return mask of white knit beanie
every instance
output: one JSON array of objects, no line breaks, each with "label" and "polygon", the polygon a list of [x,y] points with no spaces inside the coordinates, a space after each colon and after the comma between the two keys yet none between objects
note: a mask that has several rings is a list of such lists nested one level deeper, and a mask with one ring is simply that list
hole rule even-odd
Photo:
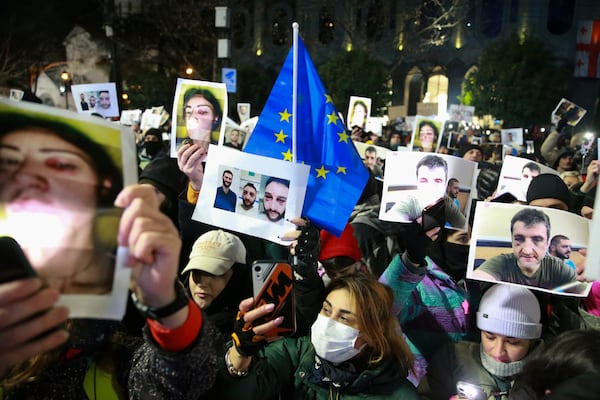
[{"label": "white knit beanie", "polygon": [[482,297],[477,315],[477,325],[479,329],[493,333],[510,337],[525,339],[538,339],[541,335],[542,326],[540,323],[540,306],[535,296],[527,288],[501,284],[496,284],[487,291]]}]

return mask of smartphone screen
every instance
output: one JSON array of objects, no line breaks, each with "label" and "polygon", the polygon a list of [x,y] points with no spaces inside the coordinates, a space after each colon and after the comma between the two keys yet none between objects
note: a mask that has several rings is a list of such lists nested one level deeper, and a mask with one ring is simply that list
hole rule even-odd
[{"label": "smartphone screen", "polygon": [[16,280],[28,278],[36,276],[36,273],[30,264],[20,245],[11,237],[4,236],[0,238],[0,283],[4,283]]},{"label": "smartphone screen", "polygon": [[293,271],[292,266],[285,262],[267,261],[255,261],[252,265],[253,280],[254,304],[256,308],[269,303],[275,304],[274,310],[269,314],[255,321],[255,325],[267,322],[280,316],[284,317],[282,324],[267,333],[266,336],[283,336],[292,334],[296,331],[295,302],[293,286]]}]

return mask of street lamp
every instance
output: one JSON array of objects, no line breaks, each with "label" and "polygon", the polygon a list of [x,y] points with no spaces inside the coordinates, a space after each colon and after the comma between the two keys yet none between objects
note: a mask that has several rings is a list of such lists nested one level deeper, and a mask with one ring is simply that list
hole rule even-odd
[{"label": "street lamp", "polygon": [[60,76],[63,81],[64,85],[65,106],[66,110],[67,109],[69,108],[68,99],[69,96],[68,93],[70,89],[71,78],[69,72],[65,70],[63,70]]}]

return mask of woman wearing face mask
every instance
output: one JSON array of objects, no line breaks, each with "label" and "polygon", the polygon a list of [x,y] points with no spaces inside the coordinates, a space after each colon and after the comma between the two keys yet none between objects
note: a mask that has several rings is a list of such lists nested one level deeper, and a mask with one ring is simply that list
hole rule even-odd
[{"label": "woman wearing face mask", "polygon": [[251,326],[253,321],[269,312],[270,304],[251,311],[252,301],[248,299],[240,303],[240,322],[234,334],[235,346],[231,347],[223,358],[220,375],[214,390],[224,399],[262,399],[271,398],[279,393],[286,399],[417,399],[416,391],[406,378],[408,370],[412,368],[412,356],[404,341],[392,309],[393,303],[393,292],[367,275],[357,275],[340,278],[327,287],[327,295],[320,313],[312,327],[310,337],[294,338],[285,338],[270,344],[257,356],[261,346],[255,343],[260,336],[282,322],[277,319],[245,331],[240,327],[245,324]]},{"label": "woman wearing face mask", "polygon": [[451,344],[440,350],[429,364],[426,375],[418,387],[422,399],[436,399],[463,398],[480,400],[491,399],[507,399],[515,377],[521,370],[536,348],[542,331],[540,307],[536,298],[527,288],[498,284],[493,286],[483,295],[477,315],[477,326],[480,330],[481,343],[469,342],[459,342]]}]

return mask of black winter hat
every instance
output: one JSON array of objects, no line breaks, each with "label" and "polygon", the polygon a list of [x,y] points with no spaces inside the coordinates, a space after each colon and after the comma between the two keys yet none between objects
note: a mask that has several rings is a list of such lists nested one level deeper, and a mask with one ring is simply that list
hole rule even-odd
[{"label": "black winter hat", "polygon": [[561,200],[569,207],[571,203],[571,197],[569,189],[562,179],[557,175],[550,173],[544,173],[546,174],[541,174],[533,178],[528,188],[526,198],[527,202],[529,203],[534,200],[547,198],[551,198]]}]

